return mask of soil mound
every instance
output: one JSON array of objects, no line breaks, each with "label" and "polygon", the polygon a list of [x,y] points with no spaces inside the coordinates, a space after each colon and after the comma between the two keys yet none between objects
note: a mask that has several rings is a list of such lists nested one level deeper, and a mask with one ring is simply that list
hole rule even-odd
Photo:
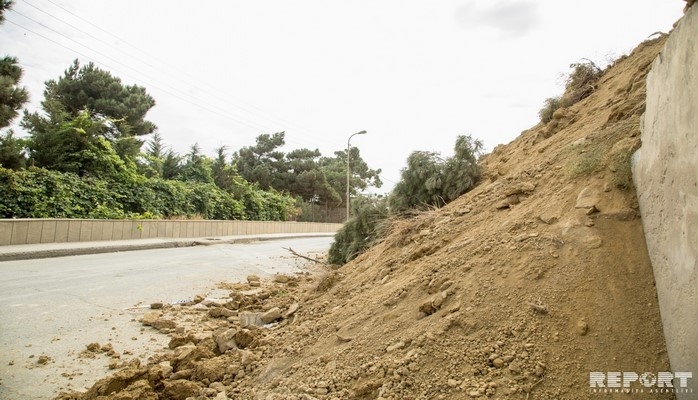
[{"label": "soil mound", "polygon": [[[665,38],[645,42],[605,71],[591,96],[570,107],[557,110],[551,122],[533,127],[482,159],[486,178],[471,192],[443,208],[394,222],[390,236],[338,271],[316,266],[303,276],[278,276],[272,281],[251,277],[248,283],[222,285],[231,292],[227,299],[206,299],[150,311],[142,322],[172,336],[169,353],[154,357],[148,365],[128,364],[84,393],[62,394],[61,399],[414,399],[552,399],[628,398],[628,394],[596,394],[589,391],[590,371],[669,371],[651,266],[649,262],[629,167],[629,157],[640,144],[640,121],[645,99],[645,77]],[[631,398],[673,399],[674,395],[646,393],[632,392]]]}]

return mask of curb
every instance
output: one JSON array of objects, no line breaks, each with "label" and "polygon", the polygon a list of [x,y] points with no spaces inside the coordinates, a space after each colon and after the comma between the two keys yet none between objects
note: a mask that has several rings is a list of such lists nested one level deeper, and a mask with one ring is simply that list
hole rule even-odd
[{"label": "curb", "polygon": [[290,234],[286,236],[259,236],[251,235],[247,237],[242,236],[228,239],[222,238],[189,239],[179,240],[165,240],[157,242],[144,243],[114,244],[106,245],[102,244],[93,246],[77,247],[70,247],[54,249],[42,249],[34,250],[2,252],[2,248],[0,246],[0,262],[7,261],[14,261],[84,255],[157,249],[199,246],[207,246],[221,244],[242,244],[265,241],[288,239],[324,237],[334,236],[335,232],[329,233],[304,234]]}]

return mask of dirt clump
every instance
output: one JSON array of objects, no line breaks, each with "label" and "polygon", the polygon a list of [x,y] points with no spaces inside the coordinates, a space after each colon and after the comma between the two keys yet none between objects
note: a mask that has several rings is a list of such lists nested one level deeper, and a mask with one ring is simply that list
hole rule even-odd
[{"label": "dirt clump", "polygon": [[[590,371],[670,371],[661,325],[652,270],[647,253],[635,192],[629,176],[629,154],[640,145],[640,118],[644,108],[646,74],[665,41],[661,38],[646,42],[604,71],[593,94],[578,103],[557,111],[552,122],[528,129],[510,144],[499,146],[481,160],[485,178],[475,189],[445,207],[393,222],[392,234],[344,267],[332,271],[315,265],[309,274],[269,279],[250,276],[245,283],[221,285],[230,293],[226,299],[208,299],[149,311],[142,323],[171,336],[168,353],[152,357],[147,365],[128,365],[98,382],[86,393],[63,393],[60,399],[389,399],[586,399],[600,396],[589,391]],[[631,398],[670,399],[673,393],[631,392]],[[630,398],[626,393],[605,393],[604,398]]]}]

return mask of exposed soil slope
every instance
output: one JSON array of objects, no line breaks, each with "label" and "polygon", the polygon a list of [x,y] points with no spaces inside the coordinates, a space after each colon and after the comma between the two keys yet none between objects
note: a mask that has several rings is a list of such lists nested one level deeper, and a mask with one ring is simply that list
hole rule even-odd
[{"label": "exposed soil slope", "polygon": [[[474,190],[449,205],[394,224],[392,233],[369,251],[337,271],[316,270],[312,275],[292,278],[289,282],[263,282],[260,289],[245,284],[229,285],[232,297],[221,302],[205,301],[195,306],[164,307],[161,315],[149,315],[145,322],[173,335],[172,352],[155,357],[151,366],[134,364],[97,383],[88,393],[62,396],[85,399],[184,399],[188,398],[295,399],[452,399],[475,398],[508,399],[549,399],[630,398],[625,394],[590,394],[589,371],[669,371],[653,279],[626,158],[639,144],[639,125],[644,106],[646,73],[665,40],[661,38],[645,43],[607,69],[593,95],[569,108],[557,111],[552,122],[527,130],[510,144],[499,146],[481,161],[486,177]],[[263,327],[239,325],[243,310],[270,311],[276,323]],[[673,394],[633,393],[632,398],[673,399]]]}]

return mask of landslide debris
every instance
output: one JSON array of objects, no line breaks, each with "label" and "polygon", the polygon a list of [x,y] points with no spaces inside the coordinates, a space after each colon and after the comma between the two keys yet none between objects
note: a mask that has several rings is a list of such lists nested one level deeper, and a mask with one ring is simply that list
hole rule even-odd
[{"label": "landslide debris", "polygon": [[[154,356],[146,366],[133,362],[97,383],[86,393],[63,393],[59,399],[217,399],[585,399],[599,397],[588,390],[590,371],[670,371],[660,320],[653,278],[629,170],[629,156],[640,144],[640,118],[644,108],[646,74],[665,41],[661,38],[646,42],[605,70],[592,94],[575,105],[557,110],[550,122],[528,129],[510,144],[499,146],[481,161],[485,178],[475,189],[445,207],[394,222],[390,236],[342,268],[333,270],[315,266],[309,274],[262,279],[253,276],[244,283],[222,285],[230,292],[226,299],[199,299],[189,304],[165,305],[142,316],[142,323],[171,337],[168,353]],[[672,393],[603,394],[603,398],[674,398]]]}]

